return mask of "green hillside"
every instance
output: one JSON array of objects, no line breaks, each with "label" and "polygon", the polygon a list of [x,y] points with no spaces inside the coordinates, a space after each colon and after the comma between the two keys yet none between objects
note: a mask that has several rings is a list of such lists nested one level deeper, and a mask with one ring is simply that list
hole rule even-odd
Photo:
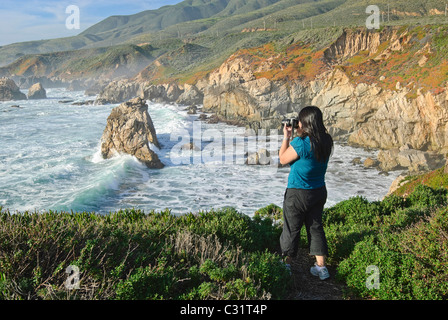
[{"label": "green hillside", "polygon": [[[367,15],[365,11],[370,1],[339,0],[187,0],[176,4],[127,16],[112,16],[91,27],[79,35],[74,37],[18,43],[0,47],[0,69],[0,76],[62,76],[62,78],[87,78],[104,76],[110,79],[125,76],[131,77],[147,67],[151,71],[154,67],[149,64],[159,58],[165,66],[163,73],[164,78],[188,78],[201,71],[205,72],[216,67],[232,54],[241,49],[258,47],[274,41],[285,42],[310,39],[318,46],[328,45],[343,30],[339,27],[351,27],[364,26]],[[445,4],[435,0],[427,0],[416,3],[402,0],[380,0],[376,2],[381,11],[382,26],[395,25],[440,25],[448,22],[445,12]],[[192,44],[188,51],[182,49],[185,44]]]},{"label": "green hillside", "polygon": [[[83,48],[106,47],[126,43],[138,44],[141,39],[163,39],[175,37],[194,37],[206,34],[215,36],[235,32],[239,32],[245,28],[265,28],[276,29],[282,32],[291,32],[306,28],[317,27],[360,25],[365,23],[366,16],[365,9],[371,3],[367,1],[343,0],[186,0],[174,5],[164,6],[156,10],[150,10],[127,16],[112,16],[94,25],[77,36],[54,39],[16,43],[0,47],[0,66],[8,64],[26,54],[45,53],[76,50]],[[442,1],[432,0],[413,2],[401,0],[380,0],[375,2],[380,8],[385,19],[384,23],[406,23],[419,21],[424,24],[433,23],[446,23],[445,10],[445,5]]]},{"label": "green hillside", "polygon": [[[238,14],[240,9],[244,12],[253,8],[260,8],[283,0],[211,0],[186,0],[174,5],[164,6],[156,10],[150,10],[141,12],[137,14],[125,16],[111,16],[86,30],[77,36],[64,38],[25,42],[12,44],[0,47],[0,66],[8,64],[25,54],[42,53],[48,53],[58,51],[64,51],[75,50],[83,48],[102,47],[121,44],[126,42],[137,44],[132,40],[135,36],[154,33],[185,22],[210,18],[219,14],[229,6],[228,10],[234,14]],[[176,36],[179,34],[177,26],[172,33]],[[171,37],[171,33],[167,34]]]}]

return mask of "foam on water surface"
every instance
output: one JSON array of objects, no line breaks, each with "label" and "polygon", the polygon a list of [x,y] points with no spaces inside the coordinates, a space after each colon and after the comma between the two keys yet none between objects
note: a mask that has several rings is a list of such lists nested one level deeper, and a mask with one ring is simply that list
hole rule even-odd
[{"label": "foam on water surface", "polygon": [[[221,124],[207,124],[198,120],[198,115],[188,115],[185,106],[180,106],[148,102],[148,110],[155,127],[161,148],[152,147],[166,167],[160,170],[149,169],[130,155],[119,155],[106,160],[101,157],[100,139],[111,109],[117,105],[95,106],[90,105],[78,106],[63,101],[83,101],[91,99],[80,92],[70,92],[63,89],[47,89],[49,99],[7,102],[0,103],[0,206],[12,210],[58,210],[93,211],[103,213],[129,207],[139,208],[147,211],[169,209],[175,214],[231,207],[249,215],[258,209],[272,203],[282,206],[289,168],[277,168],[278,158],[273,152],[273,165],[263,166],[250,166],[244,164],[245,155],[261,148],[277,151],[281,143],[281,136],[273,135],[255,137],[247,136],[245,129]],[[326,177],[328,192],[327,206],[360,194],[371,200],[381,199],[387,192],[391,183],[399,173],[380,175],[376,169],[368,169],[351,163],[355,157],[375,157],[376,152],[336,144]],[[194,151],[181,148],[185,143],[192,143],[201,150]],[[11,105],[21,105],[12,109]]]}]

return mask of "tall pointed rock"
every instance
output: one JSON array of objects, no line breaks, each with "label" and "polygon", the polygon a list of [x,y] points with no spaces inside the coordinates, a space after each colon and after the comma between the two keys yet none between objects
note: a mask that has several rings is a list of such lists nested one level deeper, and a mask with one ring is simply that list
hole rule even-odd
[{"label": "tall pointed rock", "polygon": [[165,167],[155,152],[151,150],[151,146],[160,147],[152,120],[148,112],[148,106],[145,101],[140,98],[135,98],[121,104],[113,109],[107,120],[107,124],[101,139],[101,151],[103,158],[107,159],[118,153],[126,153],[134,156],[140,161],[144,163],[147,167],[159,169]]}]

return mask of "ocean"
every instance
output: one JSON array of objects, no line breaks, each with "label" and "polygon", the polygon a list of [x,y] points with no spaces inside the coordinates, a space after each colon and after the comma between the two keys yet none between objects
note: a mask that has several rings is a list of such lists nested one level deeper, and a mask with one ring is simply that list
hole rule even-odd
[{"label": "ocean", "polygon": [[[161,147],[155,150],[165,167],[161,169],[149,169],[130,155],[121,155],[105,160],[100,155],[101,136],[112,108],[118,105],[72,105],[76,103],[95,99],[80,92],[72,92],[62,88],[47,89],[47,99],[37,100],[0,102],[0,206],[13,212],[54,210],[59,211],[91,211],[103,214],[125,208],[137,208],[146,212],[170,209],[173,214],[179,215],[191,212],[208,211],[225,207],[233,207],[241,213],[252,215],[258,209],[271,204],[282,206],[289,171],[289,167],[279,168],[276,152],[280,146],[282,137],[276,131],[252,136],[248,130],[224,124],[211,124],[198,120],[199,114],[189,115],[184,106],[148,102],[148,111],[153,121]],[[326,178],[328,193],[327,207],[354,196],[363,196],[371,201],[383,199],[399,172],[392,172],[387,175],[381,174],[375,169],[351,163],[354,158],[360,157],[362,162],[368,157],[376,157],[377,152],[336,143]],[[244,160],[247,153],[258,151],[261,147],[271,151],[271,165],[247,165]],[[189,142],[193,142],[198,150],[186,150],[180,147]]]}]

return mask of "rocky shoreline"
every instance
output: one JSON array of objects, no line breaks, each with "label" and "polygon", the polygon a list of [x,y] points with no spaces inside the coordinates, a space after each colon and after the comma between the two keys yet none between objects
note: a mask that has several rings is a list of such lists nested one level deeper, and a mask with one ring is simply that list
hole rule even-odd
[{"label": "rocky shoreline", "polygon": [[[370,166],[377,166],[380,171],[407,170],[411,173],[433,170],[443,165],[448,148],[448,90],[422,90],[414,85],[403,85],[397,81],[394,88],[387,88],[381,84],[385,77],[381,76],[378,81],[354,81],[353,75],[340,66],[341,61],[346,61],[360,52],[372,56],[368,63],[374,65],[389,58],[394,53],[401,54],[411,38],[406,29],[393,28],[378,32],[370,32],[364,29],[347,30],[331,45],[315,58],[310,58],[313,66],[321,68],[310,77],[289,78],[260,76],[278,68],[287,68],[273,64],[276,57],[267,58],[254,64],[254,57],[246,52],[236,52],[215,69],[191,83],[180,84],[175,81],[156,84],[154,79],[145,79],[142,73],[128,79],[79,83],[78,87],[84,87],[89,95],[97,94],[95,104],[118,104],[137,97],[149,101],[185,105],[195,113],[194,106],[201,105],[204,112],[215,114],[209,121],[221,121],[253,129],[280,129],[282,118],[296,115],[305,105],[316,105],[322,109],[327,127],[335,139],[353,146],[379,150],[378,156]],[[419,65],[424,66],[431,48],[427,45],[413,55],[419,60]]]}]

